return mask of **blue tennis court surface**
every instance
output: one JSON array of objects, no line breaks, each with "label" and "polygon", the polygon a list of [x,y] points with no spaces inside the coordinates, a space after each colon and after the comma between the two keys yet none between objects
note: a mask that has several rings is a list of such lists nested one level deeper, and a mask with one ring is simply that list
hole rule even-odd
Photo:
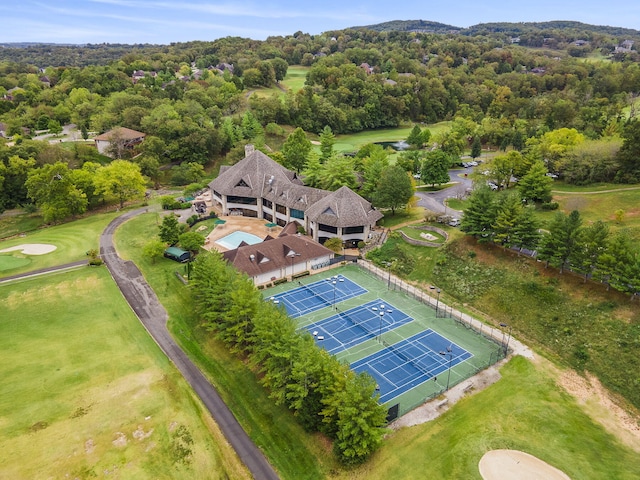
[{"label": "blue tennis court surface", "polygon": [[331,354],[335,354],[374,337],[412,321],[414,319],[395,307],[379,298],[343,312],[339,311],[334,315],[323,320],[305,327],[314,337],[317,343]]},{"label": "blue tennis court surface", "polygon": [[386,347],[382,350],[351,364],[351,369],[357,372],[367,371],[374,377],[379,387],[380,398],[379,403],[384,403],[441,374],[440,384],[446,383],[447,370],[473,356],[471,353],[430,329],[428,329],[402,341]]},{"label": "blue tennis court surface", "polygon": [[289,316],[293,318],[330,306],[334,305],[345,300],[367,293],[367,290],[342,275],[339,275],[306,285],[301,285],[296,288],[268,298],[275,303],[284,305]]}]

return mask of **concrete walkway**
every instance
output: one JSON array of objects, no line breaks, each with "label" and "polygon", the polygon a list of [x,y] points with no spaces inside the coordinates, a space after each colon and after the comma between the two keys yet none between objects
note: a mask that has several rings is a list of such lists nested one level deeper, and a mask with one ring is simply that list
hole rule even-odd
[{"label": "concrete walkway", "polygon": [[225,436],[255,479],[275,480],[279,478],[275,471],[255,444],[250,439],[212,385],[174,341],[167,328],[168,314],[162,306],[154,292],[148,284],[135,264],[130,261],[124,261],[118,256],[113,243],[113,235],[118,226],[135,216],[145,212],[147,208],[142,208],[127,213],[113,220],[104,231],[100,240],[100,250],[101,256],[118,286],[143,325],[159,346],[180,371],[207,408]]},{"label": "concrete walkway", "polygon": [[1,278],[0,279],[0,284],[9,282],[15,280],[25,278],[33,277],[59,271],[67,270],[87,265],[89,261],[85,260],[80,260],[82,261],[78,261],[56,266],[35,270],[20,274],[13,275]]}]

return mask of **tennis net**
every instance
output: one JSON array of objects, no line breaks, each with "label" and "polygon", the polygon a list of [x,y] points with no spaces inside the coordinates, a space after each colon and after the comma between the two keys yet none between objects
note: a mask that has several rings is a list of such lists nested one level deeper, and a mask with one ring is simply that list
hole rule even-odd
[{"label": "tennis net", "polygon": [[412,365],[417,369],[430,376],[432,375],[431,371],[421,365],[413,358],[411,358],[407,355],[403,353],[400,349],[389,344],[383,340],[382,342],[384,346],[395,353],[399,357],[403,359],[408,363]]},{"label": "tennis net", "polygon": [[360,322],[356,320],[345,312],[341,312],[340,311],[339,316],[346,319],[353,324],[357,326],[368,333],[372,336],[374,337],[378,335],[376,332],[367,326],[366,321],[360,321]]},{"label": "tennis net", "polygon": [[312,295],[320,299],[324,303],[328,306],[334,305],[333,304],[333,302],[329,299],[326,298],[318,292],[312,288],[306,285],[302,284],[302,287]]}]

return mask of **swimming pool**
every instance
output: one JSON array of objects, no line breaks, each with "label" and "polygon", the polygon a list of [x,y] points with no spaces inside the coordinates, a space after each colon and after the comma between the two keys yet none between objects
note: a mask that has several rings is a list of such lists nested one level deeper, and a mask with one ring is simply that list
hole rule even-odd
[{"label": "swimming pool", "polygon": [[240,231],[235,231],[230,234],[217,240],[215,243],[227,249],[232,250],[238,248],[239,244],[243,242],[243,241],[251,245],[263,242],[261,238],[255,235],[246,232]]}]

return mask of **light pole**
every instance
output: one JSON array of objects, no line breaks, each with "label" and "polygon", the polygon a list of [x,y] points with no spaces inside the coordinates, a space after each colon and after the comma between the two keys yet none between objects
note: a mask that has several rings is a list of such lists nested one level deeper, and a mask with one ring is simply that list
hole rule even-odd
[{"label": "light pole", "polygon": [[439,287],[437,290],[437,294],[436,311],[436,318],[439,318],[439,299],[441,291],[441,290]]},{"label": "light pole", "polygon": [[382,340],[381,339],[381,332],[382,324],[384,313],[385,312],[381,310],[379,313],[380,322],[379,323],[379,330],[378,341]]},{"label": "light pole", "polygon": [[504,328],[509,327],[509,330],[506,345],[504,342],[504,329],[503,332],[503,342],[504,354],[506,358],[506,356],[508,351],[508,347],[511,335],[511,329],[513,328],[505,323],[500,323],[500,326]]},{"label": "light pole", "polygon": [[390,290],[390,268],[392,264],[392,262],[391,262],[386,261],[382,263],[387,267],[388,273],[388,290]]},{"label": "light pole", "polygon": [[335,279],[332,281],[333,287],[333,309],[337,308],[336,307],[336,285],[337,283]]},{"label": "light pole", "polygon": [[[291,279],[293,282],[294,268],[294,258],[301,255],[300,253],[296,253],[294,250],[290,250],[287,254],[288,258],[289,256],[291,260]],[[286,277],[286,271],[285,273],[285,279]]]},{"label": "light pole", "polygon": [[445,356],[449,356],[448,374],[447,381],[446,391],[450,390],[449,389],[450,381],[451,366],[452,358],[452,350],[450,345],[448,348],[447,346],[447,352],[441,351],[439,353],[440,355]]}]

